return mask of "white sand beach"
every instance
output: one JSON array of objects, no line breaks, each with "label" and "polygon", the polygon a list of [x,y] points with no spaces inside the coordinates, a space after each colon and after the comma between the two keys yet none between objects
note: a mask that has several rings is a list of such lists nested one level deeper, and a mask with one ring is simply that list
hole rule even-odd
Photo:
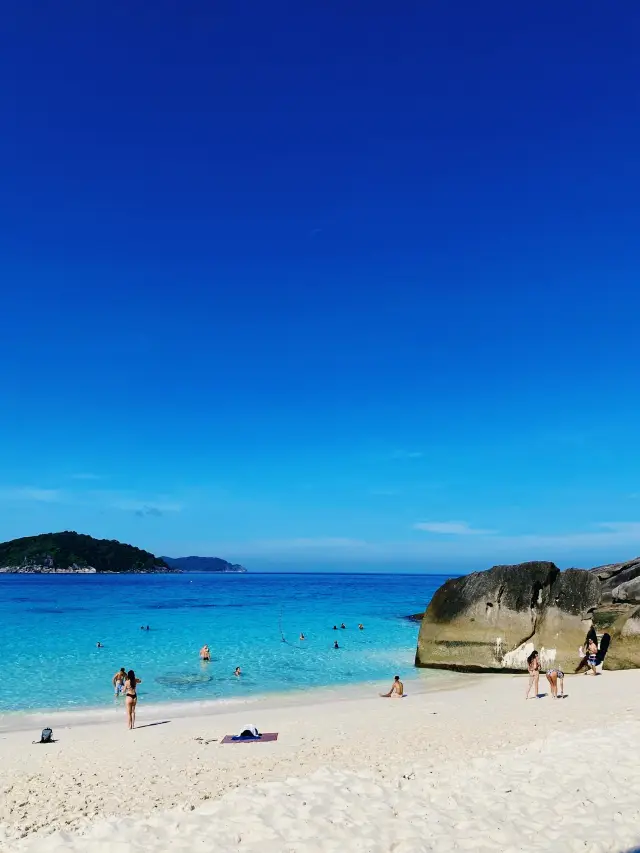
[{"label": "white sand beach", "polygon": [[[47,718],[14,717],[0,738],[0,850],[30,853],[161,851],[300,851],[396,851],[565,851],[625,853],[640,845],[640,712],[640,671],[605,673],[600,677],[570,676],[565,680],[566,699],[524,699],[527,678],[506,676],[461,676],[408,683],[406,700],[380,699],[373,685],[264,699],[240,707],[161,709],[140,704],[136,731],[126,731],[123,710],[110,712],[114,722],[86,722],[87,714],[54,718],[55,745],[30,745]],[[220,745],[223,735],[238,732],[248,723],[280,734],[277,743]],[[541,678],[541,692],[549,693],[545,678]]]}]

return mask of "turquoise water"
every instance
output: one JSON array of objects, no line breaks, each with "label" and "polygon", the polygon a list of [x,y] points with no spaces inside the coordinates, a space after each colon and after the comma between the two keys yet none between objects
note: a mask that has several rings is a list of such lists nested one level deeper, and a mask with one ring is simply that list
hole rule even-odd
[{"label": "turquoise water", "polygon": [[[184,575],[0,575],[0,655],[4,676],[0,685],[0,711],[100,707],[113,701],[111,678],[120,665],[134,669],[143,682],[138,691],[141,699],[152,702],[236,699],[269,692],[386,679],[397,672],[410,678],[419,626],[402,617],[422,610],[445,577],[432,575],[252,575]],[[212,650],[212,663],[202,664],[197,653],[206,642]],[[232,675],[236,665],[244,670],[241,679]],[[332,631],[333,624],[346,623],[346,630]],[[336,638],[341,649],[332,648]],[[298,641],[301,630],[307,639]]]}]

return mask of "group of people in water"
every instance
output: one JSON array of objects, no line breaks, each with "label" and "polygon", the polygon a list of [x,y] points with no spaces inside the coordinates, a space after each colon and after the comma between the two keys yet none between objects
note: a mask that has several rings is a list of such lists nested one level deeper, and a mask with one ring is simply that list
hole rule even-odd
[{"label": "group of people in water", "polygon": [[[211,662],[211,654],[209,646],[206,644],[200,649],[199,655],[201,662]],[[242,675],[241,667],[237,666],[234,671],[234,676],[239,677]]]},{"label": "group of people in water", "polygon": [[[575,674],[584,671],[584,675],[593,676],[599,675],[598,669],[603,663],[609,647],[610,637],[608,633],[603,634],[599,644],[595,628],[591,627],[584,643],[578,650],[580,661],[575,669]],[[529,699],[533,687],[533,698],[539,697],[539,677],[541,669],[540,656],[538,650],[533,650],[527,658],[529,679],[525,698]],[[558,667],[546,669],[546,677],[549,684],[552,698],[565,698],[564,683],[565,673]]]}]

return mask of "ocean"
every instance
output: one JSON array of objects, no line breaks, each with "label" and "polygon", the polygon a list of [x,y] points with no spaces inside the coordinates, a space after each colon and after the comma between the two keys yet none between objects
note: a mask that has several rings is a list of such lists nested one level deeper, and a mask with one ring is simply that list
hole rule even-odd
[{"label": "ocean", "polygon": [[[148,575],[0,575],[0,657],[3,673],[0,683],[0,712],[100,708],[113,701],[112,676],[120,667],[133,668],[142,680],[138,693],[143,702],[234,700],[267,693],[388,679],[397,673],[410,680],[419,625],[404,617],[422,611],[446,575],[284,574],[214,574],[192,573]],[[199,661],[199,650],[206,643],[211,648],[212,663]],[[233,675],[236,665],[244,671],[240,679]]]}]

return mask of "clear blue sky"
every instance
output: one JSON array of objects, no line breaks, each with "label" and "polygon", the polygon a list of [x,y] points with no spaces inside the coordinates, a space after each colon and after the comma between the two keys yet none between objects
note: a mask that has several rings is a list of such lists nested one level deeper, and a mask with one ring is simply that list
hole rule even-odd
[{"label": "clear blue sky", "polygon": [[639,357],[640,254],[640,64],[637,47],[640,7],[637,1],[540,3],[236,2],[24,3],[4,5],[0,75],[1,239],[0,539],[65,528],[132,542],[160,554],[218,554],[254,567],[485,567],[493,562],[542,557],[581,566],[640,553]]}]

